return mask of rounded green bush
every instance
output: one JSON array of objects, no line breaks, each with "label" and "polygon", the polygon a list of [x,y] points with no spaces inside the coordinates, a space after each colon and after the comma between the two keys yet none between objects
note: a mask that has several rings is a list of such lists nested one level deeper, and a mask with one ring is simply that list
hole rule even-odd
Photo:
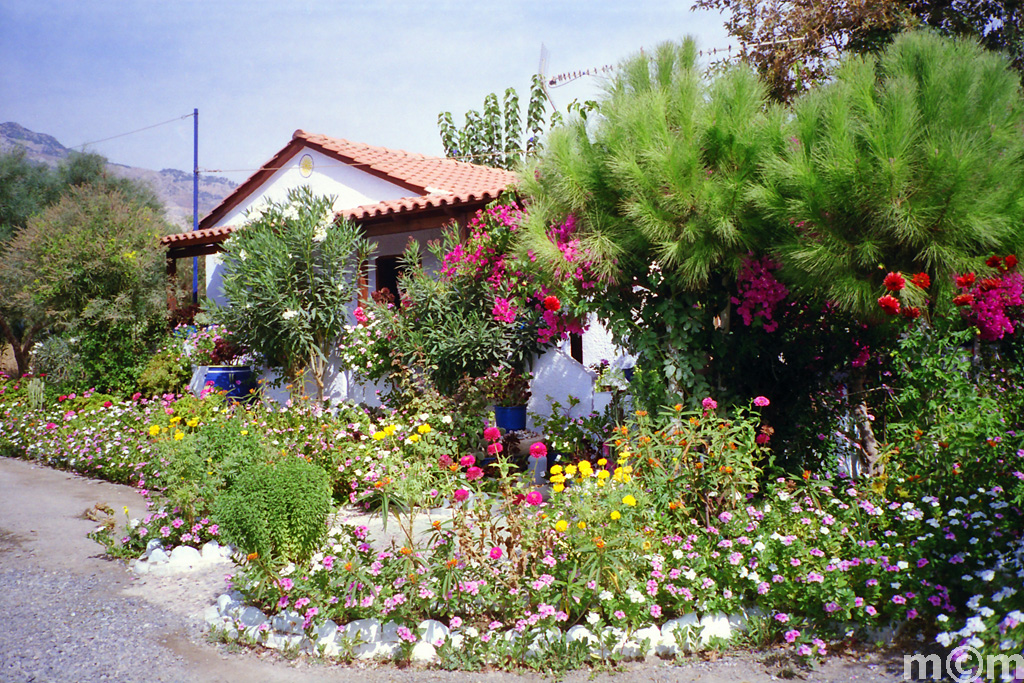
[{"label": "rounded green bush", "polygon": [[327,474],[320,468],[299,457],[290,457],[271,464],[262,462],[249,465],[224,495],[217,500],[215,514],[225,539],[247,553],[257,552],[261,558],[273,562],[304,561],[313,553],[327,533],[327,519],[332,507],[331,489]]}]

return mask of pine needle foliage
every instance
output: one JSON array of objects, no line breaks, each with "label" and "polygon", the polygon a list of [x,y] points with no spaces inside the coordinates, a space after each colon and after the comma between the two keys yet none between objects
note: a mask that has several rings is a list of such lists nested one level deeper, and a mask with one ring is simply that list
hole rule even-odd
[{"label": "pine needle foliage", "polygon": [[651,56],[640,54],[625,62],[608,84],[597,116],[572,120],[549,135],[545,156],[523,176],[522,190],[531,198],[524,245],[555,272],[560,270],[562,255],[546,236],[548,228],[574,213],[583,247],[588,249],[598,273],[615,282],[630,282],[630,273],[645,272],[654,264],[682,290],[701,291],[718,268],[735,266],[735,257],[760,248],[767,238],[757,217],[746,211],[744,189],[755,180],[758,167],[770,146],[782,142],[772,139],[770,121],[779,114],[768,109],[764,87],[751,70],[738,67],[709,80],[698,67],[696,46],[691,39],[679,44],[663,43]]},{"label": "pine needle foliage", "polygon": [[984,50],[975,43],[919,32],[902,35],[878,57],[851,57],[838,69],[834,81],[795,100],[782,144],[767,161],[762,183],[750,191],[751,200],[775,222],[782,236],[776,248],[786,278],[811,300],[830,301],[865,320],[881,317],[877,302],[887,271],[927,272],[938,289],[931,292],[933,306],[943,288],[950,289],[953,273],[974,270],[991,253],[1016,253],[1024,240],[1024,120],[1019,80],[1004,57]]}]

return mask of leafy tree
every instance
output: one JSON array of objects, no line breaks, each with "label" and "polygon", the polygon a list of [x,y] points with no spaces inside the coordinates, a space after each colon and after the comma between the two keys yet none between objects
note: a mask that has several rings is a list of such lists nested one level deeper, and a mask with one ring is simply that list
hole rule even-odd
[{"label": "leafy tree", "polygon": [[300,381],[309,370],[316,384],[317,400],[323,401],[325,371],[330,355],[342,336],[347,319],[347,307],[357,298],[359,266],[372,249],[358,227],[347,221],[334,221],[332,197],[315,197],[308,185],[289,191],[285,202],[268,202],[255,217],[225,243],[223,289],[228,306],[211,305],[211,316],[229,328],[244,346],[262,355],[270,366],[282,368],[288,378]]},{"label": "leafy tree", "polygon": [[[886,318],[879,296],[886,294],[885,278],[888,273],[927,274],[927,287],[905,287],[905,309],[935,307],[952,299],[954,274],[979,268],[990,253],[1016,253],[1024,243],[1020,228],[1024,215],[1024,108],[1018,80],[1002,56],[985,51],[972,41],[945,39],[925,32],[901,35],[878,57],[852,57],[836,72],[834,81],[797,99],[786,134],[789,144],[777,149],[764,166],[763,182],[751,195],[781,231],[774,251],[783,265],[782,276],[807,300],[831,302],[864,323],[876,323]],[[864,372],[855,373],[850,390],[859,400],[855,408],[868,470],[876,469],[879,456],[868,418]]]},{"label": "leafy tree", "polygon": [[160,214],[112,189],[87,185],[71,189],[61,200],[34,217],[3,248],[0,258],[0,331],[13,347],[20,374],[28,371],[32,344],[40,333],[49,329],[77,337],[88,383],[108,387],[131,383],[138,360],[162,329],[164,316],[163,254],[157,242],[167,229]]},{"label": "leafy tree", "polygon": [[58,180],[53,172],[43,164],[33,162],[27,159],[23,150],[19,149],[8,153],[0,154],[0,243],[6,241],[18,230],[26,226],[29,218],[59,198],[60,192]]},{"label": "leafy tree", "polygon": [[[543,157],[522,175],[522,189],[530,198],[523,244],[549,273],[575,272],[577,265],[567,263],[567,254],[585,254],[582,266],[606,283],[585,305],[640,356],[642,366],[662,379],[671,394],[684,391],[692,396],[708,390],[708,348],[715,336],[715,317],[729,305],[726,285],[745,254],[762,250],[772,237],[758,217],[749,213],[744,196],[770,146],[779,144],[772,122],[778,113],[766,109],[766,92],[749,68],[736,68],[708,81],[698,68],[696,45],[690,39],[680,45],[662,44],[652,56],[640,55],[626,62],[610,84],[593,121],[577,119],[551,132]],[[572,216],[574,248],[568,251],[551,238],[552,226],[560,223]]]},{"label": "leafy tree", "polygon": [[[541,139],[545,131],[545,112],[547,97],[541,76],[533,75],[525,125],[525,136],[518,94],[512,87],[506,89],[500,108],[497,96],[492,93],[485,98],[483,112],[471,110],[466,113],[464,125],[460,128],[455,126],[450,112],[442,112],[438,118],[438,125],[446,156],[465,160],[473,163],[511,170],[520,167],[527,157],[537,154],[541,148]],[[589,101],[581,105],[575,101],[566,108],[571,113],[577,110],[583,117],[597,105]],[[562,122],[561,113],[554,111],[549,124],[553,128]]]},{"label": "leafy tree", "polygon": [[1010,53],[1015,70],[1024,71],[1024,7],[1016,0],[862,0],[858,2],[764,2],[760,0],[697,0],[695,7],[727,13],[726,27],[729,33],[740,40],[739,58],[753,65],[765,79],[774,98],[787,101],[806,88],[827,78],[844,52],[867,53],[879,50],[903,30],[914,27],[931,27],[946,35],[977,38],[988,49]]}]

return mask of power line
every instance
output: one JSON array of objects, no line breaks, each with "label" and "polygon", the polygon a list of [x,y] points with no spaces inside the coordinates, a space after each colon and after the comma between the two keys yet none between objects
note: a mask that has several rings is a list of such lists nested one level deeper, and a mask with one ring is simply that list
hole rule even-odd
[{"label": "power line", "polygon": [[123,133],[97,140],[87,142],[68,148],[73,150],[100,143],[134,134],[189,118],[193,117],[193,112],[185,115],[135,130]]}]

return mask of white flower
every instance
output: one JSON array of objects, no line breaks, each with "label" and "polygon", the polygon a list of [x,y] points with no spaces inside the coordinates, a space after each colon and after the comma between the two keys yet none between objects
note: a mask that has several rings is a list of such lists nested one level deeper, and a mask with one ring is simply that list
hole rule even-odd
[{"label": "white flower", "polygon": [[327,230],[325,225],[322,224],[317,226],[315,230],[312,238],[314,242],[319,243],[323,242],[327,236]]},{"label": "white flower", "polygon": [[936,618],[938,622],[947,622],[949,618],[947,615],[943,614],[939,614]]},{"label": "white flower", "polygon": [[607,590],[602,590],[598,597],[602,601],[607,601],[613,599],[613,594]]},{"label": "white flower", "polygon": [[299,315],[300,311],[290,309],[285,311],[282,315],[282,319],[288,320],[293,318]]},{"label": "white flower", "polygon": [[600,616],[596,612],[590,611],[587,616],[586,619],[587,622],[592,625],[596,625],[600,620]]},{"label": "white flower", "polygon": [[995,572],[992,570],[984,570],[978,574],[979,578],[986,582],[991,582],[995,576]]}]

